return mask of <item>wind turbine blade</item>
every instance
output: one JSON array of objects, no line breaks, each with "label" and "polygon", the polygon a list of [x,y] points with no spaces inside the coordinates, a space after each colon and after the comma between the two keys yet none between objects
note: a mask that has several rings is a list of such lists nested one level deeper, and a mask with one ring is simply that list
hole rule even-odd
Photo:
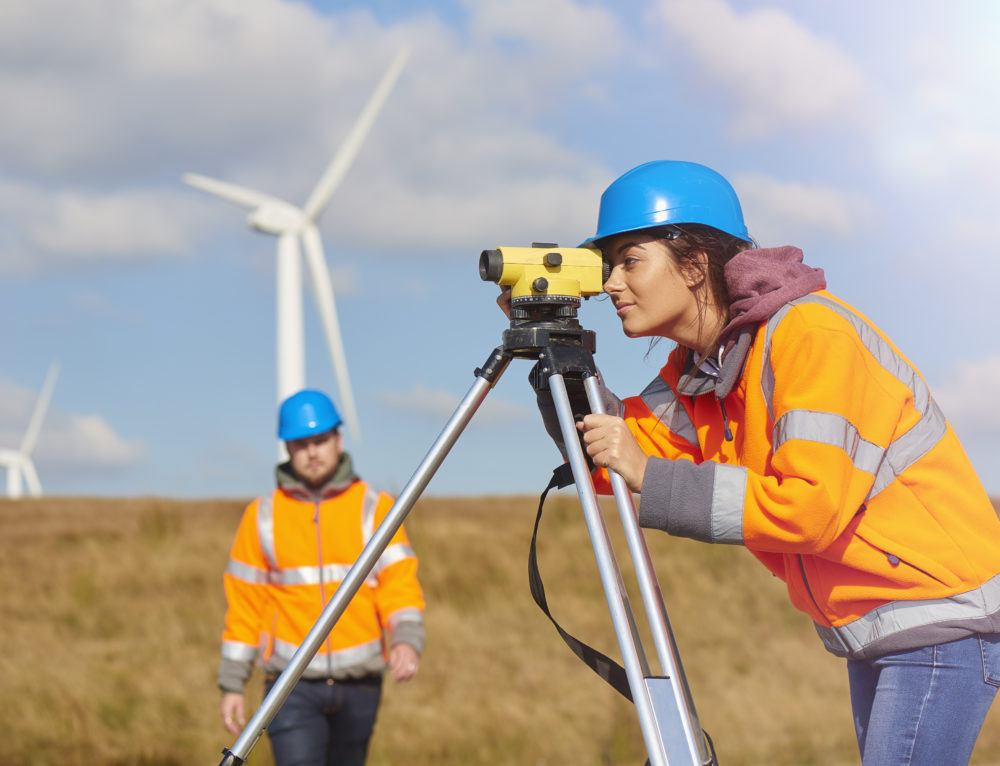
[{"label": "wind turbine blade", "polygon": [[340,391],[341,412],[354,441],[360,441],[360,428],[348,372],[336,310],[332,282],[326,262],[318,230],[315,225],[309,225],[303,230],[302,237],[314,295],[326,337]]},{"label": "wind turbine blade", "polygon": [[22,474],[27,485],[29,494],[35,497],[40,497],[42,494],[42,489],[33,463],[30,458],[26,458],[21,465]]},{"label": "wind turbine blade", "polygon": [[396,56],[366,104],[350,132],[310,196],[303,210],[307,220],[315,221],[348,170],[401,71],[409,55],[409,47],[404,47]]},{"label": "wind turbine blade", "polygon": [[184,183],[248,209],[253,209],[270,202],[280,202],[277,198],[251,189],[197,174],[187,173],[182,176]]},{"label": "wind turbine blade", "polygon": [[38,399],[30,422],[21,445],[20,453],[25,456],[30,455],[35,447],[49,403],[59,370],[58,362],[52,362],[48,372]]}]

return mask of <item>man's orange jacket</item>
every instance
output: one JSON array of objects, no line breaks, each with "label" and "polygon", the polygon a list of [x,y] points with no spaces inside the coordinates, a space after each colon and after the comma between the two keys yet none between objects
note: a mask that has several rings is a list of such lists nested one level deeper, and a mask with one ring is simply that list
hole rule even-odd
[{"label": "man's orange jacket", "polygon": [[[224,578],[227,606],[218,684],[224,691],[241,692],[257,658],[265,671],[282,671],[393,504],[392,497],[374,490],[353,475],[346,452],[332,481],[317,494],[300,485],[285,465],[278,468],[278,488],[270,495],[255,499],[245,510],[234,541]],[[424,637],[422,617],[424,602],[417,576],[417,559],[401,526],[301,677],[306,678],[345,678],[379,674],[385,670],[385,639],[392,645],[403,641],[422,652]]]}]

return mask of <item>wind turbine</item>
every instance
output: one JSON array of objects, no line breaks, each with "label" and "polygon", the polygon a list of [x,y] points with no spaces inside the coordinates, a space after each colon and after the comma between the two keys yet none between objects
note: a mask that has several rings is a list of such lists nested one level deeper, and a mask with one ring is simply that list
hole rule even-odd
[{"label": "wind turbine", "polygon": [[49,369],[26,432],[19,449],[0,449],[0,466],[7,468],[6,492],[9,498],[15,499],[23,497],[23,484],[27,484],[30,495],[37,497],[41,496],[42,490],[31,456],[36,444],[58,374],[59,368],[58,363],[52,362]]},{"label": "wind turbine", "polygon": [[253,229],[278,236],[276,263],[277,320],[277,390],[279,402],[305,387],[305,361],[302,298],[302,274],[299,241],[301,240],[316,302],[322,323],[340,393],[339,409],[354,440],[361,437],[335,306],[333,287],[316,221],[349,168],[397,79],[409,54],[408,48],[403,48],[395,57],[303,207],[299,208],[268,194],[192,173],[182,176],[185,183],[249,209],[248,222]]}]

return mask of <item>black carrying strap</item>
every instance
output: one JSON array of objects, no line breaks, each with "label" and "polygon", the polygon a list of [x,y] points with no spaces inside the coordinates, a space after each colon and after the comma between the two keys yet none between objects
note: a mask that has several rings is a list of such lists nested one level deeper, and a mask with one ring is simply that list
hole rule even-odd
[{"label": "black carrying strap", "polygon": [[554,488],[562,488],[572,485],[574,481],[570,465],[564,464],[554,470],[552,478],[541,495],[531,541],[528,560],[528,574],[530,591],[536,603],[553,624],[561,637],[569,647],[583,662],[630,702],[633,700],[626,673],[623,667],[599,651],[582,642],[564,630],[553,617],[548,608],[543,585],[537,563],[536,540],[545,499],[549,491]]},{"label": "black carrying strap", "polygon": [[[536,603],[553,624],[564,641],[579,658],[598,675],[630,702],[634,702],[625,669],[613,660],[597,650],[585,644],[564,630],[553,617],[549,611],[537,562],[536,542],[539,525],[545,500],[549,491],[555,488],[562,489],[575,483],[570,465],[565,463],[554,470],[549,484],[541,494],[530,546],[528,562],[529,587]],[[713,741],[706,731],[702,730],[710,753],[709,766],[718,766]],[[649,766],[651,761],[647,760],[644,766]]]}]

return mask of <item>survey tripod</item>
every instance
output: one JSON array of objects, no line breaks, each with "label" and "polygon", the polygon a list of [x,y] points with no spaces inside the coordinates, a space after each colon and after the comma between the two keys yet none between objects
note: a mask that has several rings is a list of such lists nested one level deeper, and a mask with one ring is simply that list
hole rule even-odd
[{"label": "survey tripod", "polygon": [[605,413],[593,356],[596,334],[581,328],[575,316],[580,299],[543,300],[528,308],[512,308],[510,328],[503,333],[503,344],[493,350],[483,367],[475,370],[476,379],[365,548],[231,749],[225,749],[221,766],[241,766],[348,605],[375,565],[430,480],[513,358],[537,360],[536,374],[546,376],[593,549],[651,766],[711,766],[717,763],[699,723],[631,495],[622,477],[610,471],[610,478],[661,672],[654,675],[646,657],[590,474],[588,463],[577,433],[567,382],[585,393],[591,412]]}]

